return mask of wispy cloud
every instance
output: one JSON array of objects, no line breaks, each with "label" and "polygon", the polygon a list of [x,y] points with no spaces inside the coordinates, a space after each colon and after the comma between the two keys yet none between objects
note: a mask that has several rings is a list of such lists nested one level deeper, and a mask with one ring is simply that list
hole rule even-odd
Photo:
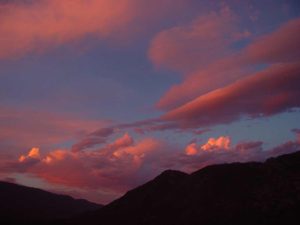
[{"label": "wispy cloud", "polygon": [[187,126],[196,127],[207,126],[225,123],[229,123],[240,119],[243,117],[255,118],[263,116],[269,116],[295,108],[300,107],[300,103],[299,99],[300,95],[299,89],[300,79],[300,63],[293,64],[284,64],[274,65],[258,73],[240,80],[230,85],[205,94],[186,104],[180,107],[170,111],[163,115],[161,119],[168,121],[179,121]]},{"label": "wispy cloud", "polygon": [[[185,74],[184,80],[179,84],[172,86],[158,102],[157,107],[161,109],[170,109],[175,108],[188,102],[203,94],[205,94],[216,89],[221,88],[243,77],[251,75],[254,71],[258,71],[256,66],[275,63],[294,63],[299,62],[300,58],[299,51],[300,46],[298,40],[300,37],[300,19],[298,18],[283,24],[276,30],[268,34],[263,35],[254,39],[247,46],[240,50],[231,49],[228,45],[225,53],[220,55],[223,56],[226,52],[226,57],[222,57],[211,59],[209,63],[202,63],[201,59],[207,60],[205,50],[202,57],[194,57],[194,50],[199,44],[203,43],[200,38],[199,41],[196,36],[194,41],[189,41],[190,32],[195,32],[199,30],[194,27],[189,28],[190,25],[181,29],[181,35],[187,36],[185,41],[180,42],[177,47],[185,50],[180,50],[183,58],[193,58],[194,64],[198,65],[198,69]],[[171,59],[176,58],[172,64],[176,65],[177,61],[181,62],[181,55],[172,54]],[[176,35],[169,35],[170,39],[176,38]],[[229,28],[225,34],[230,35],[231,31]],[[165,45],[158,49],[164,52]],[[168,49],[165,49],[166,52],[173,52]],[[172,49],[177,46],[176,41]],[[190,65],[191,68],[195,68],[195,65]],[[222,22],[222,16],[218,21]],[[166,57],[165,62],[170,58]],[[174,43],[174,41],[170,40],[170,43]],[[218,48],[214,51],[219,51]],[[206,40],[210,42],[212,40]],[[200,23],[200,28],[202,28]]]}]

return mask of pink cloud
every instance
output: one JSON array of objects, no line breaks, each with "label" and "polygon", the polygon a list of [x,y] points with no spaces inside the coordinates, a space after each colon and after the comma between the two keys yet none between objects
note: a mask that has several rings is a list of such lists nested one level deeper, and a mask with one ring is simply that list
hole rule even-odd
[{"label": "pink cloud", "polygon": [[[227,50],[226,57],[213,60],[206,65],[202,65],[200,59],[198,64],[199,66],[198,70],[186,74],[186,78],[179,84],[172,86],[158,102],[157,107],[161,109],[173,109],[195,98],[200,95],[207,93],[215,89],[221,88],[235,81],[236,80],[249,75],[255,69],[253,66],[261,64],[269,64],[283,62],[289,62],[293,63],[299,61],[300,57],[298,49],[300,48],[298,39],[300,38],[300,28],[299,30],[300,19],[298,18],[285,23],[273,32],[254,39],[251,43],[239,52]],[[189,43],[181,43],[181,46],[187,46],[187,51],[195,49],[191,47]],[[175,56],[179,58],[181,56]],[[195,66],[191,66],[193,69]]]},{"label": "pink cloud", "polygon": [[69,114],[58,114],[38,111],[13,108],[0,107],[0,136],[2,152],[8,152],[11,154],[15,153],[19,150],[26,148],[30,148],[33,146],[43,147],[43,148],[58,144],[62,142],[73,140],[80,138],[100,127],[109,125],[107,121],[85,119],[76,117]]},{"label": "pink cloud", "polygon": [[249,74],[249,72],[243,72],[240,68],[228,69],[227,63],[221,61],[209,67],[202,69],[187,75],[185,79],[179,84],[173,85],[159,100],[156,104],[156,108],[164,110],[170,110],[180,106],[192,100],[198,96],[209,92],[215,89],[220,88],[229,83],[244,76]]},{"label": "pink cloud", "polygon": [[[103,40],[108,38],[115,39],[123,39],[128,34],[138,32],[136,27],[145,27],[138,24],[146,21],[150,24],[159,18],[164,17],[174,10],[179,9],[183,2],[182,0],[171,1],[167,0],[159,1],[154,0],[147,4],[141,2],[136,0],[91,0],[87,1],[83,0],[75,0],[71,1],[65,0],[45,0],[24,4],[9,3],[0,6],[1,13],[0,18],[0,58],[4,58],[22,55],[29,52],[40,52],[46,49],[67,43],[77,41],[85,37],[92,35]],[[153,17],[153,12],[156,12],[157,17]]]},{"label": "pink cloud", "polygon": [[[117,157],[121,157],[119,156],[123,154],[128,154],[140,157],[144,157],[145,155],[146,154],[153,151],[159,146],[159,142],[153,139],[149,138],[148,138],[139,143],[138,147],[134,146],[129,146],[120,150],[120,149],[114,152],[114,155],[117,155]],[[118,154],[115,154],[116,153]]]},{"label": "pink cloud", "polygon": [[300,49],[300,44],[298,40],[300,39],[300,17],[289,21],[281,26],[276,30],[270,34],[264,35],[257,38],[254,42],[250,44],[244,49],[239,57],[247,63],[270,63],[287,62],[296,61],[300,59],[300,54],[298,50]]},{"label": "pink cloud", "polygon": [[231,146],[230,147],[231,142],[231,138],[227,136],[221,136],[217,138],[209,138],[206,143],[199,146],[194,142],[193,142],[186,146],[185,151],[186,155],[195,155],[199,154],[204,151],[204,152],[207,151],[208,152],[222,150],[229,150]]},{"label": "pink cloud", "polygon": [[221,147],[212,149],[209,151],[203,150],[201,147],[204,145],[199,145],[197,154],[189,156],[188,155],[179,157],[179,164],[185,171],[189,172],[193,172],[194,170],[202,168],[209,165],[215,164],[235,162],[259,161],[263,160],[267,157],[263,152],[262,146],[262,142],[242,142],[233,147],[223,148]]},{"label": "pink cloud", "polygon": [[[297,141],[289,141],[273,148],[269,149],[263,149],[263,142],[259,141],[241,142],[233,146],[218,147],[210,150],[210,151],[205,150],[201,147],[207,144],[198,144],[194,142],[186,146],[184,153],[172,156],[167,160],[172,162],[171,166],[167,161],[165,165],[167,165],[174,169],[178,169],[182,170],[186,172],[193,172],[206,166],[214,164],[219,164],[237,162],[262,161],[266,159],[271,157],[275,157],[279,155],[291,153],[300,150],[300,142],[296,140]],[[230,141],[230,136],[226,138]],[[216,140],[219,138],[213,139]]]},{"label": "pink cloud", "polygon": [[234,41],[237,32],[236,19],[232,12],[229,8],[224,6],[219,12],[211,12],[206,15],[201,16],[197,18],[189,24],[185,26],[185,25],[178,26],[161,32],[153,39],[149,51],[149,57],[154,64],[158,66],[163,66],[182,71],[191,71],[204,66],[222,57],[227,53],[228,55],[228,45]]},{"label": "pink cloud", "polygon": [[40,152],[39,148],[33,148],[26,154],[20,156],[18,160],[13,160],[1,165],[2,171],[7,171],[7,173],[15,172],[31,174],[50,183],[85,189],[97,189],[106,190],[118,193],[122,192],[131,188],[139,183],[145,182],[148,177],[149,179],[149,174],[143,175],[143,167],[147,167],[146,161],[152,160],[151,155],[155,154],[157,150],[161,148],[163,144],[159,141],[151,138],[146,138],[135,142],[126,132],[123,136],[101,148],[88,151],[75,152],[65,149],[58,149],[45,153]]},{"label": "pink cloud", "polygon": [[253,118],[273,115],[296,107],[300,107],[300,93],[299,89],[300,81],[300,63],[284,64],[274,65],[261,72],[237,81],[229,86],[207,93],[184,105],[168,112],[161,118],[166,121],[176,121],[187,126],[196,127],[213,125],[221,123],[228,123],[246,116]]},{"label": "pink cloud", "polygon": [[1,15],[1,24],[0,28],[1,38],[1,57],[19,54],[34,50],[36,51],[47,46],[57,45],[83,37],[88,34],[96,33],[100,36],[106,37],[124,24],[128,23],[131,19],[130,8],[126,0],[121,0],[118,5],[111,1],[102,0],[98,1],[94,0],[86,2],[81,0],[69,1],[52,0],[52,1],[47,0],[32,4],[12,4],[4,5],[2,11],[6,12]]},{"label": "pink cloud", "polygon": [[113,150],[119,150],[117,149],[128,147],[134,144],[134,141],[132,137],[127,133],[126,132],[123,136],[117,139],[111,144],[106,147]]},{"label": "pink cloud", "polygon": [[100,194],[107,193],[104,198],[106,202],[111,200],[128,190],[147,181],[166,169],[173,169],[182,170],[186,172],[191,172],[212,164],[236,162],[257,161],[262,161],[269,157],[300,150],[300,143],[296,141],[290,141],[272,149],[264,150],[260,141],[250,142],[241,142],[233,146],[230,145],[230,137],[222,136],[215,138],[211,138],[206,142],[200,144],[193,142],[188,145],[180,152],[178,147],[160,141],[152,138],[148,138],[132,141],[127,141],[133,138],[126,134],[103,147],[87,151],[73,152],[66,149],[58,149],[45,153],[36,148],[32,148],[28,153],[24,154],[25,160],[20,160],[16,159],[1,165],[2,176],[8,178],[10,173],[22,173],[42,179],[53,185],[63,185],[68,190],[78,190],[82,192],[75,195],[85,196],[84,192],[98,191]]}]

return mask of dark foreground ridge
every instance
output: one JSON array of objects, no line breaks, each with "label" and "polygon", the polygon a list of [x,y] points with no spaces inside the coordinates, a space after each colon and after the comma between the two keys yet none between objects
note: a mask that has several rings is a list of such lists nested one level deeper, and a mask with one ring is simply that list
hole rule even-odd
[{"label": "dark foreground ridge", "polygon": [[300,152],[269,159],[263,163],[252,162],[246,163],[236,163],[208,166],[189,175],[178,171],[166,171],[151,181],[129,192],[119,199],[104,207],[98,211],[81,218],[77,223],[72,222],[69,224],[110,225],[201,225],[270,225],[276,224],[293,225],[299,224],[300,220]]},{"label": "dark foreground ridge", "polygon": [[126,193],[123,197],[100,209],[83,214],[70,219],[56,221],[55,225],[170,225],[278,225],[298,225],[300,220],[300,152],[289,154],[269,159],[263,163],[254,162],[244,163],[236,163],[208,166],[189,175],[183,172],[167,170],[151,181]]},{"label": "dark foreground ridge", "polygon": [[85,200],[79,199],[77,200],[69,196],[55,194],[38,189],[0,181],[0,224],[7,225],[37,224],[41,225],[47,222],[51,223],[59,219],[70,218],[74,216],[88,211],[100,209],[102,206]]}]

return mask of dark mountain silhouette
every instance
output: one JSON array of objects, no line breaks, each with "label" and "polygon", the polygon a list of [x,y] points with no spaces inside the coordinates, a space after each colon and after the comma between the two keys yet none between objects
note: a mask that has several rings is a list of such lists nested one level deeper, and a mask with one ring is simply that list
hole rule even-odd
[{"label": "dark mountain silhouette", "polygon": [[125,224],[136,225],[238,225],[270,225],[274,224],[295,225],[300,223],[300,152],[269,159],[263,163],[254,162],[244,163],[235,163],[209,166],[189,175],[178,171],[166,171],[151,181],[129,192],[119,199],[95,212],[89,213],[80,218],[70,221],[65,224],[114,225],[121,225]]},{"label": "dark mountain silhouette", "polygon": [[38,189],[0,181],[0,224],[6,225],[13,224],[11,225],[19,224],[37,224],[41,225],[47,221],[53,221],[59,219],[68,218],[91,210],[95,210],[101,208],[101,205],[89,202],[85,200],[76,200],[69,196],[55,194]]},{"label": "dark mountain silhouette", "polygon": [[[105,206],[100,209],[80,214],[85,209],[91,209],[98,206],[87,203],[87,207],[69,197],[55,195],[35,189],[26,189],[25,198],[23,195],[24,187],[13,185],[0,189],[1,198],[1,219],[6,218],[2,215],[19,215],[19,221],[30,216],[34,219],[36,215],[45,219],[42,223],[35,223],[41,225],[45,224],[52,225],[282,225],[298,225],[300,220],[300,152],[290,154],[271,158],[262,163],[257,162],[224,164],[209,166],[190,174],[177,171],[167,170],[151,181],[126,193],[124,196]],[[65,217],[76,214],[76,209],[80,213],[70,219]],[[52,220],[63,215],[66,219],[61,220]],[[4,223],[0,224],[30,224],[28,223]],[[11,185],[2,182],[0,186]],[[50,216],[51,220],[46,221]],[[57,198],[61,200],[52,200]]]}]

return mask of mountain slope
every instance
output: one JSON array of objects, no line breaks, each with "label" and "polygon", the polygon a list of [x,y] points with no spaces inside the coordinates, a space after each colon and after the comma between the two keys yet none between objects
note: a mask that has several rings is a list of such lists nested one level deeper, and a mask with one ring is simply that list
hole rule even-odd
[{"label": "mountain slope", "polygon": [[99,209],[102,206],[83,200],[76,200],[68,196],[55,194],[38,189],[0,181],[0,224],[35,224],[33,223],[41,224],[40,221],[47,221],[71,217],[78,214],[93,210]]},{"label": "mountain slope", "polygon": [[97,211],[76,219],[76,221],[70,221],[69,224],[84,224],[115,225],[127,224],[134,225],[191,225],[195,224],[214,225],[236,224],[251,225],[262,225],[283,224],[287,225],[298,224],[300,220],[300,152],[290,154],[270,159],[263,163],[252,162],[248,163],[235,163],[209,166],[189,175],[178,171],[166,171],[153,180],[129,192],[119,199]]}]

